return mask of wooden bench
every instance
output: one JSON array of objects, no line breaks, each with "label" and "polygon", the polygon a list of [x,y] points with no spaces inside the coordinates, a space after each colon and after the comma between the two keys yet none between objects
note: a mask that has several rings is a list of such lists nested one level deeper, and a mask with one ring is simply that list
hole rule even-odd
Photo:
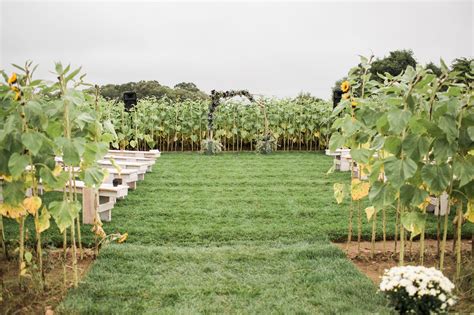
[{"label": "wooden bench", "polygon": [[428,210],[429,212],[433,211],[435,216],[443,216],[447,214],[445,213],[449,214],[450,210],[448,206],[449,202],[449,197],[447,193],[448,192],[444,192],[438,197],[431,196],[430,198],[430,202],[431,208],[429,205]]},{"label": "wooden bench", "polygon": [[[147,163],[137,162],[129,162],[115,161],[115,164],[121,168],[122,170],[125,169],[135,170],[138,174],[139,175],[138,179],[142,180],[144,179],[144,175],[147,171],[149,169],[149,165]],[[110,160],[100,160],[96,163],[100,166],[107,169],[115,169],[115,167]]]},{"label": "wooden bench", "polygon": [[335,170],[343,172],[350,171],[351,169],[351,163],[352,159],[350,155],[351,154],[341,154],[336,156],[335,156],[334,160]]},{"label": "wooden bench", "polygon": [[139,163],[146,164],[147,166],[147,172],[151,172],[152,170],[153,165],[155,164],[155,160],[153,159],[129,156],[109,155],[109,154],[105,156],[104,157],[105,160],[109,160],[113,159],[119,166],[119,163]]},{"label": "wooden bench", "polygon": [[350,150],[352,149],[336,149],[336,150],[332,152],[328,149],[325,150],[325,155],[332,156],[340,156],[342,154],[350,154]]},{"label": "wooden bench", "polygon": [[351,160],[350,150],[352,149],[336,149],[336,150],[332,152],[326,148],[325,153],[326,155],[335,157],[334,158],[334,170],[339,171],[345,172],[346,171],[350,171],[351,167]]},{"label": "wooden bench", "polygon": [[[112,184],[102,184],[98,189],[99,199],[98,212],[102,221],[111,221],[111,211],[115,204],[117,199],[123,199],[128,193],[128,186],[124,185],[113,186]],[[76,180],[76,192],[83,195],[83,224],[93,224],[95,215],[94,210],[95,194],[93,188],[87,188],[84,182]],[[65,188],[68,193],[70,189],[74,190],[74,187],[70,188],[67,184]],[[58,189],[55,191],[63,191],[63,189]]]},{"label": "wooden bench", "polygon": [[124,169],[119,172],[117,169],[113,168],[109,168],[105,170],[107,170],[108,174],[104,179],[104,183],[109,184],[113,184],[115,180],[116,181],[119,181],[119,184],[126,185],[130,188],[129,189],[135,190],[137,186],[138,176],[138,175],[137,171],[129,169]]},{"label": "wooden bench", "polygon": [[161,154],[159,150],[142,151],[122,150],[109,150],[107,154],[112,155],[127,156],[134,157],[149,158],[154,159],[159,158]]}]

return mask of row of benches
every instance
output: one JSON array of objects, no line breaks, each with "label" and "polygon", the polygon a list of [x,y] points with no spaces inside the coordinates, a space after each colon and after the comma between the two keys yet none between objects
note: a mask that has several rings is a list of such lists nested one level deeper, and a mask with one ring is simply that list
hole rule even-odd
[{"label": "row of benches", "polygon": [[[73,190],[82,195],[83,205],[83,224],[93,224],[95,216],[95,203],[98,193],[98,211],[102,221],[111,221],[111,213],[114,206],[118,199],[122,199],[126,197],[129,189],[134,190],[137,188],[137,181],[143,180],[146,172],[151,172],[156,159],[160,156],[159,150],[143,151],[110,150],[103,160],[98,160],[98,165],[107,170],[107,175],[102,184],[95,189],[87,188],[84,182],[76,180],[74,187],[65,186],[66,191]],[[0,183],[0,202],[2,202],[2,189]],[[56,158],[57,162],[61,162],[62,158]]]}]

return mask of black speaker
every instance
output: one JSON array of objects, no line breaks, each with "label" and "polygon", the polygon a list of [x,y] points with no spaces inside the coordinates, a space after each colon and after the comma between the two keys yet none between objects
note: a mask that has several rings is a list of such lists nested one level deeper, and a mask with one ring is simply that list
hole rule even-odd
[{"label": "black speaker", "polygon": [[136,92],[130,91],[128,92],[124,92],[123,95],[123,99],[125,106],[125,110],[128,111],[134,107],[136,104],[137,106],[137,97]]},{"label": "black speaker", "polygon": [[333,102],[333,109],[338,105],[342,98],[342,94],[343,94],[341,90],[339,89],[337,89],[333,91],[333,98],[332,96]]}]

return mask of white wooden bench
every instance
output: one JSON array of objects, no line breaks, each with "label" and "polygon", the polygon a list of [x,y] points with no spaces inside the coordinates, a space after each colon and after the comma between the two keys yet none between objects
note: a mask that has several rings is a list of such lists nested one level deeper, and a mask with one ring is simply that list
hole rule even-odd
[{"label": "white wooden bench", "polygon": [[342,154],[350,154],[350,150],[352,149],[345,149],[339,148],[332,152],[328,149],[325,150],[325,155],[332,156],[340,156]]},{"label": "white wooden bench", "polygon": [[[113,186],[112,184],[101,184],[98,189],[99,199],[98,212],[102,221],[111,221],[111,211],[115,204],[117,199],[123,199],[128,193],[128,186],[124,185]],[[95,200],[94,189],[86,187],[84,182],[76,180],[75,184],[76,192],[83,195],[83,224],[92,224],[95,216],[94,209],[94,204]],[[65,188],[68,193],[70,189],[74,190],[74,187],[70,188],[68,183]],[[62,189],[58,189],[55,191],[63,191]]]},{"label": "white wooden bench", "polygon": [[155,159],[137,157],[129,156],[111,155],[107,154],[109,155],[104,156],[104,160],[111,160],[111,159],[115,160],[117,164],[120,163],[139,163],[146,164],[147,166],[147,172],[151,172],[152,170],[153,165],[155,164]]},{"label": "white wooden bench", "polygon": [[159,150],[142,151],[124,150],[109,150],[107,154],[112,155],[127,156],[136,157],[149,158],[154,159],[159,158],[161,154]]},{"label": "white wooden bench", "polygon": [[329,156],[333,156],[334,158],[334,170],[339,171],[345,172],[346,171],[350,171],[351,167],[350,165],[352,160],[351,157],[350,153],[351,149],[343,149],[339,148],[332,152],[328,149],[325,150],[325,154]]},{"label": "white wooden bench", "polygon": [[[139,175],[138,179],[140,180],[144,179],[144,175],[147,171],[149,167],[150,166],[146,163],[138,162],[129,162],[115,161],[115,164],[121,168],[122,170],[125,169],[135,170]],[[110,160],[100,160],[96,163],[100,166],[104,168],[111,169],[115,169],[115,167]]]},{"label": "white wooden bench", "polygon": [[433,208],[434,206],[434,211],[433,211],[435,216],[443,216],[447,214],[445,213],[449,214],[450,210],[448,206],[449,198],[447,192],[443,192],[439,197],[430,196],[430,203]]},{"label": "white wooden bench", "polygon": [[334,160],[335,170],[343,172],[350,171],[351,169],[351,163],[352,159],[350,155],[351,154],[342,154],[334,156]]},{"label": "white wooden bench", "polygon": [[117,169],[113,168],[109,168],[107,169],[108,175],[104,178],[104,183],[109,184],[113,184],[115,179],[115,181],[119,181],[119,184],[126,185],[130,188],[129,189],[135,190],[137,186],[138,176],[138,175],[137,171],[129,169],[123,169],[119,172]]}]

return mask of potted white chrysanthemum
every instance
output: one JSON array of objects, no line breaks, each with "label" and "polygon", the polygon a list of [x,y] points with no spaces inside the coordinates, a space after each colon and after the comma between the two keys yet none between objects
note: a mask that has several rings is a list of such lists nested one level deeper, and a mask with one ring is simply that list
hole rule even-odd
[{"label": "potted white chrysanthemum", "polygon": [[405,266],[401,267],[394,267],[385,271],[380,284],[380,291],[384,293],[388,298],[390,302],[400,314],[406,314],[410,313],[421,314],[442,313],[447,312],[448,308],[452,306],[456,303],[455,297],[453,294],[454,284],[438,270],[434,268],[428,268],[421,266]]}]

